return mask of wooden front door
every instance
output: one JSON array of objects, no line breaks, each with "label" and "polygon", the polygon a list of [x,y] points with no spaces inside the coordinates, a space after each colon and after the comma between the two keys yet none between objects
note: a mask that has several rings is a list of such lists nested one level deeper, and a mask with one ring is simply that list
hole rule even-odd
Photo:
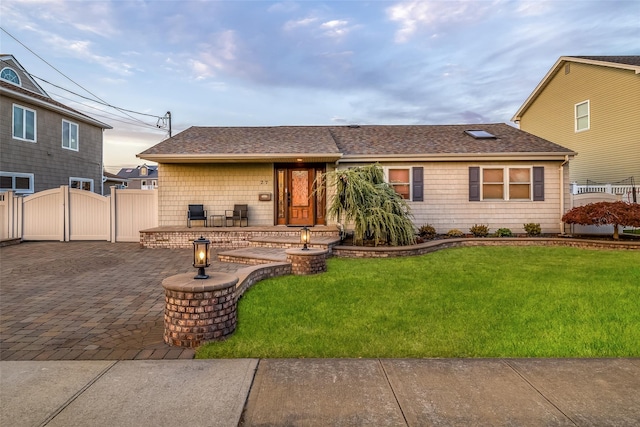
[{"label": "wooden front door", "polygon": [[325,224],[324,211],[325,207],[324,198],[324,192],[314,192],[314,183],[316,176],[320,174],[324,169],[309,167],[283,167],[276,169],[276,191],[278,195],[276,199],[277,224],[300,226],[308,225]]}]

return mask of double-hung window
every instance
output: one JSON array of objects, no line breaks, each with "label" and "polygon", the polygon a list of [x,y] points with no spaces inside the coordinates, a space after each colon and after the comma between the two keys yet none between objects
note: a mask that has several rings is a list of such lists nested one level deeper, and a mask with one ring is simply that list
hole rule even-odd
[{"label": "double-hung window", "polygon": [[36,122],[36,111],[13,103],[13,138],[32,142],[36,142],[37,137]]},{"label": "double-hung window", "polygon": [[575,105],[575,132],[579,132],[591,129],[590,128],[590,103],[587,99],[587,101],[582,102]]},{"label": "double-hung window", "polygon": [[411,200],[411,168],[389,168],[387,171],[389,185],[404,199]]},{"label": "double-hung window", "polygon": [[424,201],[424,167],[385,167],[384,169],[386,181],[402,198],[408,201],[419,202]]},{"label": "double-hung window", "polygon": [[71,150],[78,151],[78,125],[74,123],[64,120],[62,120],[62,147]]},{"label": "double-hung window", "polygon": [[490,201],[495,200],[518,201],[544,201],[544,167],[471,167],[469,170],[469,201]]}]

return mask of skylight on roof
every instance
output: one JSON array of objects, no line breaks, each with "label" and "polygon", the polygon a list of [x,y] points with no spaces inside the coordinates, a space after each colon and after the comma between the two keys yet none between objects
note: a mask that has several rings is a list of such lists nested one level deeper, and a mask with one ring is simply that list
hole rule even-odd
[{"label": "skylight on roof", "polygon": [[496,136],[486,131],[482,130],[465,130],[465,133],[471,136],[476,139],[496,139]]}]

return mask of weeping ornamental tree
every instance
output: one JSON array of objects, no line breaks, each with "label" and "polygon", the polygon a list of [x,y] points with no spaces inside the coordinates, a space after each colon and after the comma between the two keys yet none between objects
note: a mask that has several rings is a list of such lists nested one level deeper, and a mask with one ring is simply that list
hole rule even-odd
[{"label": "weeping ornamental tree", "polygon": [[354,225],[354,244],[363,245],[365,240],[372,240],[375,245],[387,243],[394,246],[410,245],[415,243],[415,235],[410,208],[403,198],[390,186],[385,182],[382,168],[377,163],[369,166],[364,166],[330,172],[325,175],[326,185],[336,187],[327,212],[328,216],[340,223],[348,223]]},{"label": "weeping ornamental tree", "polygon": [[573,208],[562,217],[562,221],[570,224],[589,225],[593,225],[597,226],[604,225],[614,225],[613,238],[617,240],[619,236],[618,226],[625,226],[640,227],[640,204],[617,201],[615,202],[599,202]]}]

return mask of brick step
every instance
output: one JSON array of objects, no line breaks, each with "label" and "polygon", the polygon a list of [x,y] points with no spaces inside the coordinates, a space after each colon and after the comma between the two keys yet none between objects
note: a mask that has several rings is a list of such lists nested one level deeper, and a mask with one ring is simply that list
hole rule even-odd
[{"label": "brick step", "polygon": [[287,262],[287,257],[285,252],[286,248],[253,247],[248,247],[237,249],[220,252],[218,254],[218,260],[221,262],[235,263],[239,264],[254,265],[264,264],[278,262]]},{"label": "brick step", "polygon": [[[266,236],[254,237],[249,240],[249,246],[257,248],[297,248],[302,246],[299,236]],[[339,236],[317,236],[311,235],[311,242],[308,246],[313,248],[328,249],[340,243],[340,239]]]}]

